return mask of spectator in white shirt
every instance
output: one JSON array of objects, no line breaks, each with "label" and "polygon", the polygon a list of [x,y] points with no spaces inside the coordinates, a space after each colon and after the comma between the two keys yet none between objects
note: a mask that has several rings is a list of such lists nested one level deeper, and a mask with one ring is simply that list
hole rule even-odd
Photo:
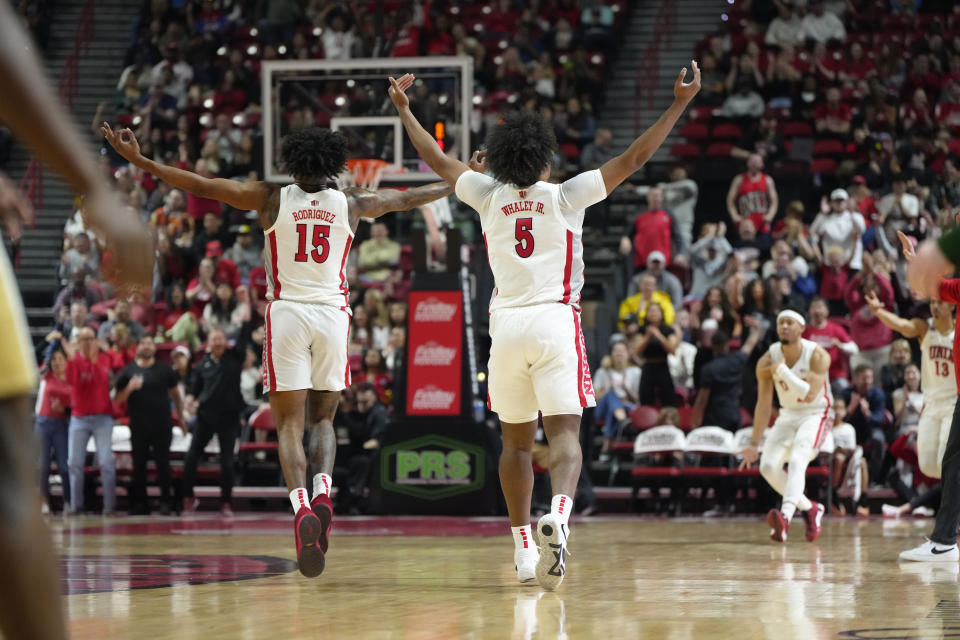
[{"label": "spectator in white shirt", "polygon": [[721,107],[715,114],[732,118],[741,118],[745,117],[758,118],[762,115],[765,109],[764,99],[754,89],[753,81],[745,76],[737,80],[737,92],[728,96]]},{"label": "spectator in white shirt", "polygon": [[325,58],[332,60],[347,60],[351,58],[351,54],[356,38],[352,28],[348,29],[347,23],[343,15],[339,13],[334,13],[328,27],[324,30],[321,37],[324,49]]},{"label": "spectator in white shirt", "polygon": [[846,32],[842,21],[833,13],[826,11],[823,0],[811,0],[808,12],[802,21],[802,29],[804,38],[808,38],[821,43],[826,43],[831,40],[845,41]]},{"label": "spectator in white shirt", "polygon": [[862,248],[861,237],[866,228],[863,216],[858,212],[851,212],[848,207],[849,196],[845,190],[837,188],[831,192],[829,203],[816,218],[811,226],[810,231],[820,255],[825,256],[827,251],[834,246],[841,248],[845,257],[844,264],[848,264],[850,269],[857,271],[862,268]]},{"label": "spectator in white shirt", "polygon": [[690,293],[690,297],[699,298],[705,296],[708,290],[721,284],[724,276],[725,268],[729,257],[733,252],[733,248],[726,239],[726,224],[721,222],[717,224],[709,223],[703,225],[700,238],[690,249],[693,267],[693,280]]},{"label": "spectator in white shirt", "polygon": [[610,446],[620,426],[628,420],[628,413],[638,404],[638,397],[641,369],[630,364],[630,357],[626,342],[617,342],[612,345],[609,356],[605,357],[594,376],[594,389],[598,400],[595,412],[596,419],[603,423],[603,445],[601,460],[609,457]]},{"label": "spectator in white shirt", "polygon": [[792,6],[785,1],[777,2],[778,14],[770,23],[767,29],[764,40],[765,44],[778,46],[791,45],[796,45],[802,42],[803,38],[802,20],[794,11]]},{"label": "spectator in white shirt", "polygon": [[897,231],[907,232],[908,228],[915,224],[920,214],[920,202],[916,196],[907,192],[906,178],[901,174],[896,174],[892,180],[892,192],[886,195],[877,203],[878,217],[878,222],[882,227],[886,235],[887,240],[896,246],[897,241]]}]

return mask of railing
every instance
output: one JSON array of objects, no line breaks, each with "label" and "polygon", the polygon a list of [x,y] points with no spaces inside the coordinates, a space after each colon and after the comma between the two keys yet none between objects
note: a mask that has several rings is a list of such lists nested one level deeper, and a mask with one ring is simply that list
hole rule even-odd
[{"label": "railing", "polygon": [[[73,49],[65,62],[58,83],[58,97],[68,111],[72,111],[74,102],[77,97],[77,80],[79,59],[81,55],[86,53],[93,35],[93,30],[95,7],[95,0],[86,0],[82,8],[75,35]],[[20,184],[20,190],[31,203],[35,209],[39,209],[43,202],[43,164],[34,156],[31,160]]]},{"label": "railing", "polygon": [[659,75],[660,65],[659,54],[662,48],[671,46],[676,26],[676,0],[665,0],[661,5],[654,27],[654,39],[643,53],[637,79],[634,104],[635,130],[638,134],[644,125],[641,112],[643,108],[653,108]]}]

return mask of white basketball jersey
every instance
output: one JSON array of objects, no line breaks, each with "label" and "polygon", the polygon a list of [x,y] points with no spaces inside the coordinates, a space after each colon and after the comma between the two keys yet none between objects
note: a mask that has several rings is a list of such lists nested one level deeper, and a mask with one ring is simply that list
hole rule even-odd
[{"label": "white basketball jersey", "polygon": [[329,305],[349,311],[349,290],[346,279],[346,261],[354,236],[350,226],[346,196],[338,190],[325,189],[309,194],[294,184],[281,188],[279,214],[274,225],[265,231],[266,251],[267,299]]},{"label": "white basketball jersey", "polygon": [[953,402],[957,397],[958,393],[954,371],[953,350],[954,330],[944,335],[935,328],[933,319],[929,319],[929,328],[921,343],[921,378],[925,404],[931,404],[937,401]]},{"label": "white basketball jersey", "polygon": [[[775,369],[773,375],[774,387],[777,393],[781,408],[786,410],[807,411],[819,410],[824,411],[830,408],[833,404],[831,391],[826,379],[823,384],[823,388],[819,390],[813,401],[809,402],[803,402],[804,396],[793,390],[788,383],[779,376]],[[810,371],[810,361],[817,346],[814,342],[801,338],[801,355],[790,369],[800,379],[807,381]],[[784,360],[781,342],[776,342],[770,346],[769,353],[778,356],[775,360]]]},{"label": "white basketball jersey", "polygon": [[583,173],[560,185],[540,181],[524,189],[499,182],[490,177],[471,171],[464,173],[457,182],[457,195],[479,213],[489,262],[494,276],[496,287],[490,305],[490,312],[500,308],[519,307],[547,303],[560,303],[578,307],[584,276],[582,232],[584,209],[606,197],[606,189],[600,172],[596,170]]}]

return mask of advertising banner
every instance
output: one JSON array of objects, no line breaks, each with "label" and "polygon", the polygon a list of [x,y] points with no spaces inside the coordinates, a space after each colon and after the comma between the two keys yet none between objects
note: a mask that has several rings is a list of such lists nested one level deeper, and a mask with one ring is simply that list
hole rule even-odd
[{"label": "advertising banner", "polygon": [[407,416],[455,416],[461,414],[463,320],[462,295],[459,290],[446,291],[411,291],[409,302],[407,351],[406,412]]}]

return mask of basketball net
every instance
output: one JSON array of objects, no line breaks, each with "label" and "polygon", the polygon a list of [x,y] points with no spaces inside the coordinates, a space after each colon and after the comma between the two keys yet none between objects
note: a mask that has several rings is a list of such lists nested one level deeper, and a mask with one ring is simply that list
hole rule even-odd
[{"label": "basketball net", "polygon": [[377,189],[385,169],[389,165],[386,161],[378,159],[362,159],[356,158],[347,160],[347,171],[341,174],[338,182],[341,189],[356,186],[371,190]]}]

